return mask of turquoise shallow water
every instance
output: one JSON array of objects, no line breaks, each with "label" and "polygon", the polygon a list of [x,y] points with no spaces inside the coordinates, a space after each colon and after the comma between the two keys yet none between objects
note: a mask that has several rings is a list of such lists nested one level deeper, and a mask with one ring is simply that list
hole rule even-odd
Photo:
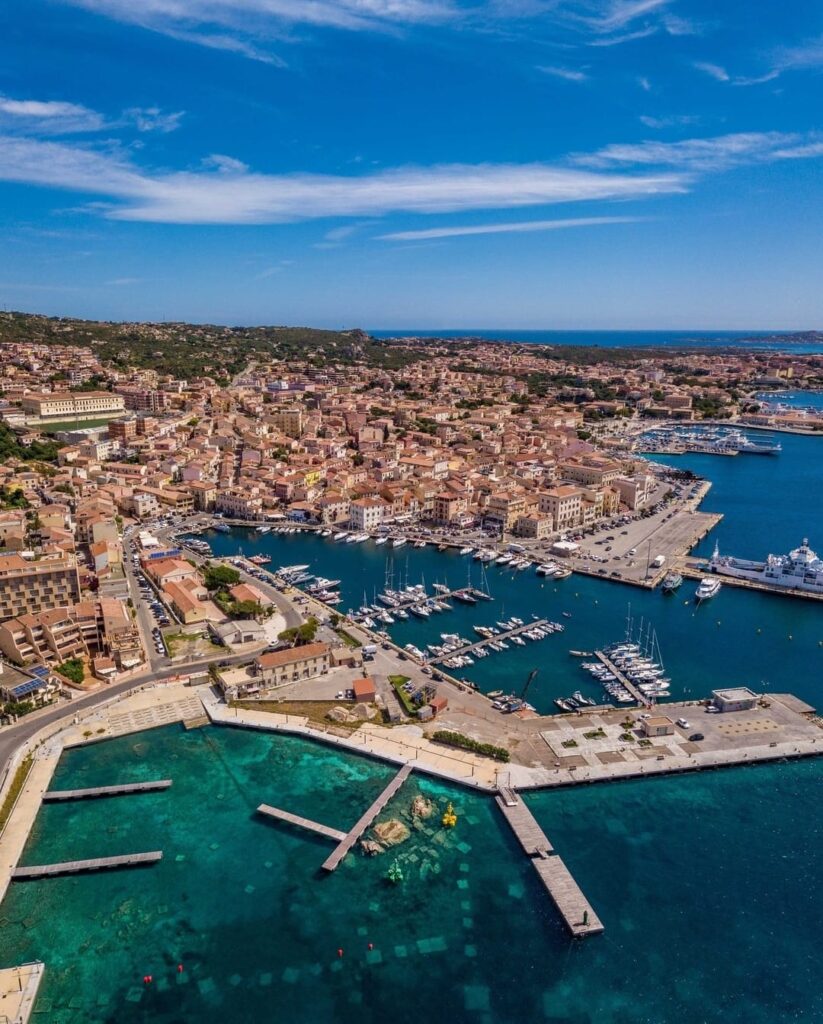
[{"label": "turquoise shallow water", "polygon": [[333,876],[320,878],[317,870],[329,847],[325,841],[256,818],[252,809],[263,799],[334,825],[348,826],[392,774],[392,768],[292,738],[214,727],[188,733],[174,726],[66,753],[54,785],[81,785],[169,775],[175,784],[165,793],[43,808],[23,862],[163,848],[164,860],[153,868],[13,885],[0,911],[4,961],[44,958],[48,966],[35,1020],[56,1024],[289,1021],[369,1024],[386,1021],[597,1024],[752,1024],[821,1019],[817,941],[823,921],[816,885],[823,867],[819,764],[808,762],[534,795],[527,800],[607,925],[604,936],[580,943],[570,941],[490,798],[411,778],[384,814],[407,817],[410,800],[421,789],[442,809],[450,798],[461,817],[453,833],[433,825],[396,849],[406,877],[397,888],[384,881],[389,857],[350,856]]}]

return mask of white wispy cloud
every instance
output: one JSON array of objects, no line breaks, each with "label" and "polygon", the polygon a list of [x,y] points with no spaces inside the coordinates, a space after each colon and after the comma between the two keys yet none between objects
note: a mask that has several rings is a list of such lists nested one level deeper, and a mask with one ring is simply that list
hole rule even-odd
[{"label": "white wispy cloud", "polygon": [[394,32],[415,26],[448,26],[508,32],[517,24],[533,24],[590,39],[594,45],[611,46],[661,32],[678,36],[691,31],[691,23],[670,11],[675,0],[138,0],[61,0],[67,4],[196,45],[232,52],[250,59],[284,67],[286,63],[275,45],[295,42],[295,28],[328,28],[341,30]]},{"label": "white wispy cloud", "polygon": [[590,40],[588,45],[599,48],[616,46],[648,37],[654,35],[658,32],[657,26],[652,25],[645,28],[635,31],[618,35],[609,36]]},{"label": "white wispy cloud", "polygon": [[580,165],[596,168],[629,167],[668,167],[686,171],[721,171],[737,165],[769,161],[785,157],[788,147],[810,141],[797,134],[778,132],[739,133],[709,138],[691,139],[674,142],[647,141],[633,144],[615,144],[607,146],[595,153],[578,155],[573,159]]},{"label": "white wispy cloud", "polygon": [[353,31],[383,31],[406,25],[440,23],[460,17],[460,9],[450,0],[137,0],[63,0],[63,2],[101,15],[204,47],[232,52],[247,58],[277,66],[286,66],[281,56],[271,51],[271,43],[288,39],[293,26],[322,27]]},{"label": "white wispy cloud", "polygon": [[139,132],[157,132],[165,134],[175,131],[179,128],[185,111],[168,112],[162,110],[158,107],[141,108],[135,107],[124,111],[123,119],[126,123],[132,122]]},{"label": "white wispy cloud", "polygon": [[372,217],[394,212],[437,213],[514,208],[594,200],[626,199],[682,192],[688,188],[687,176],[665,172],[643,173],[606,172],[543,164],[493,164],[408,167],[349,177],[301,173],[274,175],[240,171],[159,173],[138,168],[127,155],[49,141],[0,136],[0,179],[65,190],[83,195],[98,212],[111,219],[186,224],[244,224],[279,223],[326,217]]},{"label": "white wispy cloud", "polygon": [[574,218],[553,220],[544,220],[476,225],[434,227],[427,229],[400,231],[377,236],[379,240],[396,241],[430,240],[454,237],[496,234],[541,232],[616,224],[638,223],[645,218],[636,217],[605,217]]},{"label": "white wispy cloud", "polygon": [[581,70],[565,68],[561,66],[545,65],[541,65],[536,69],[545,74],[573,82],[584,82],[589,79],[589,75]]},{"label": "white wispy cloud", "polygon": [[702,61],[696,61],[692,64],[696,69],[702,72],[720,82],[729,82],[731,77],[725,68],[714,63]]},{"label": "white wispy cloud", "polygon": [[662,129],[677,126],[688,126],[700,124],[701,119],[699,115],[666,115],[660,116],[640,115],[638,120],[647,127],[655,129]]},{"label": "white wispy cloud", "polygon": [[590,19],[592,26],[603,32],[615,32],[623,29],[640,18],[659,12],[669,5],[669,0],[611,0],[606,4],[601,6],[601,11]]},{"label": "white wispy cloud", "polygon": [[0,95],[0,127],[29,134],[46,135],[94,134],[102,131],[120,128],[133,128],[142,133],[155,132],[168,133],[178,128],[184,115],[184,111],[168,112],[156,107],[143,108],[137,107],[130,108],[113,118],[108,118],[101,113],[80,104],[58,100],[19,99]]},{"label": "white wispy cloud", "polygon": [[96,132],[105,127],[105,118],[97,112],[79,104],[68,102],[51,100],[17,99],[0,95],[0,124],[8,128],[20,128],[27,131],[36,131],[42,134],[67,134]]}]

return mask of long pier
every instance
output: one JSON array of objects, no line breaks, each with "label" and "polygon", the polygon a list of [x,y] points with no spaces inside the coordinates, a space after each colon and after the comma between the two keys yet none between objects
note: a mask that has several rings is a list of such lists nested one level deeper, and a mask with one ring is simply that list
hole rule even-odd
[{"label": "long pier", "polygon": [[645,707],[651,707],[653,703],[652,699],[642,691],[623,674],[620,670],[602,651],[598,650],[594,652],[595,657],[615,676],[618,681],[631,695],[637,703]]},{"label": "long pier", "polygon": [[78,860],[58,863],[17,868],[12,875],[13,880],[19,881],[74,874],[96,872],[96,871],[155,863],[162,859],[163,855],[162,851],[152,851],[84,860]]},{"label": "long pier", "polygon": [[315,833],[340,843],[346,839],[346,833],[306,818],[266,804],[260,804],[257,809],[258,813]]},{"label": "long pier", "polygon": [[547,619],[539,619],[516,627],[508,631],[495,634],[447,652],[440,656],[436,656],[428,659],[428,664],[437,664],[470,653],[480,647],[490,643],[504,640],[535,628],[544,628],[549,624]]},{"label": "long pier", "polygon": [[405,764],[394,778],[357,822],[322,865],[323,869],[329,872],[334,871],[353,846],[397,792],[412,772],[412,764]]},{"label": "long pier", "polygon": [[51,790],[43,794],[43,802],[61,802],[105,797],[126,795],[134,793],[150,792],[168,789],[173,784],[171,779],[141,782],[72,790]]},{"label": "long pier", "polygon": [[551,843],[525,804],[511,788],[501,788],[496,798],[497,804],[518,840],[524,852],[530,859],[539,877],[573,937],[583,937],[603,933],[604,927],[563,861],[556,853]]}]

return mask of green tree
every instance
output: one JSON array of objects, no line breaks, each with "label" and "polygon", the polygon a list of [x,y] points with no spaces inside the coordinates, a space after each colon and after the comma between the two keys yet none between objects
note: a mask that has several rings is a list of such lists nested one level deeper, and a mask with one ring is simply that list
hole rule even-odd
[{"label": "green tree", "polygon": [[240,573],[235,569],[228,566],[220,565],[207,565],[204,570],[203,574],[204,578],[204,584],[209,591],[214,591],[236,585],[240,579]]}]

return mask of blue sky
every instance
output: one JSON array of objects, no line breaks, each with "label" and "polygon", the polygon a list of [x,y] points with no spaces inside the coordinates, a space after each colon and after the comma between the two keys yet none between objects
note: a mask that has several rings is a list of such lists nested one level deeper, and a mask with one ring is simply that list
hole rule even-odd
[{"label": "blue sky", "polygon": [[818,1],[648,0],[4,0],[0,19],[0,306],[89,317],[383,327],[654,328],[823,328],[823,8]]}]

